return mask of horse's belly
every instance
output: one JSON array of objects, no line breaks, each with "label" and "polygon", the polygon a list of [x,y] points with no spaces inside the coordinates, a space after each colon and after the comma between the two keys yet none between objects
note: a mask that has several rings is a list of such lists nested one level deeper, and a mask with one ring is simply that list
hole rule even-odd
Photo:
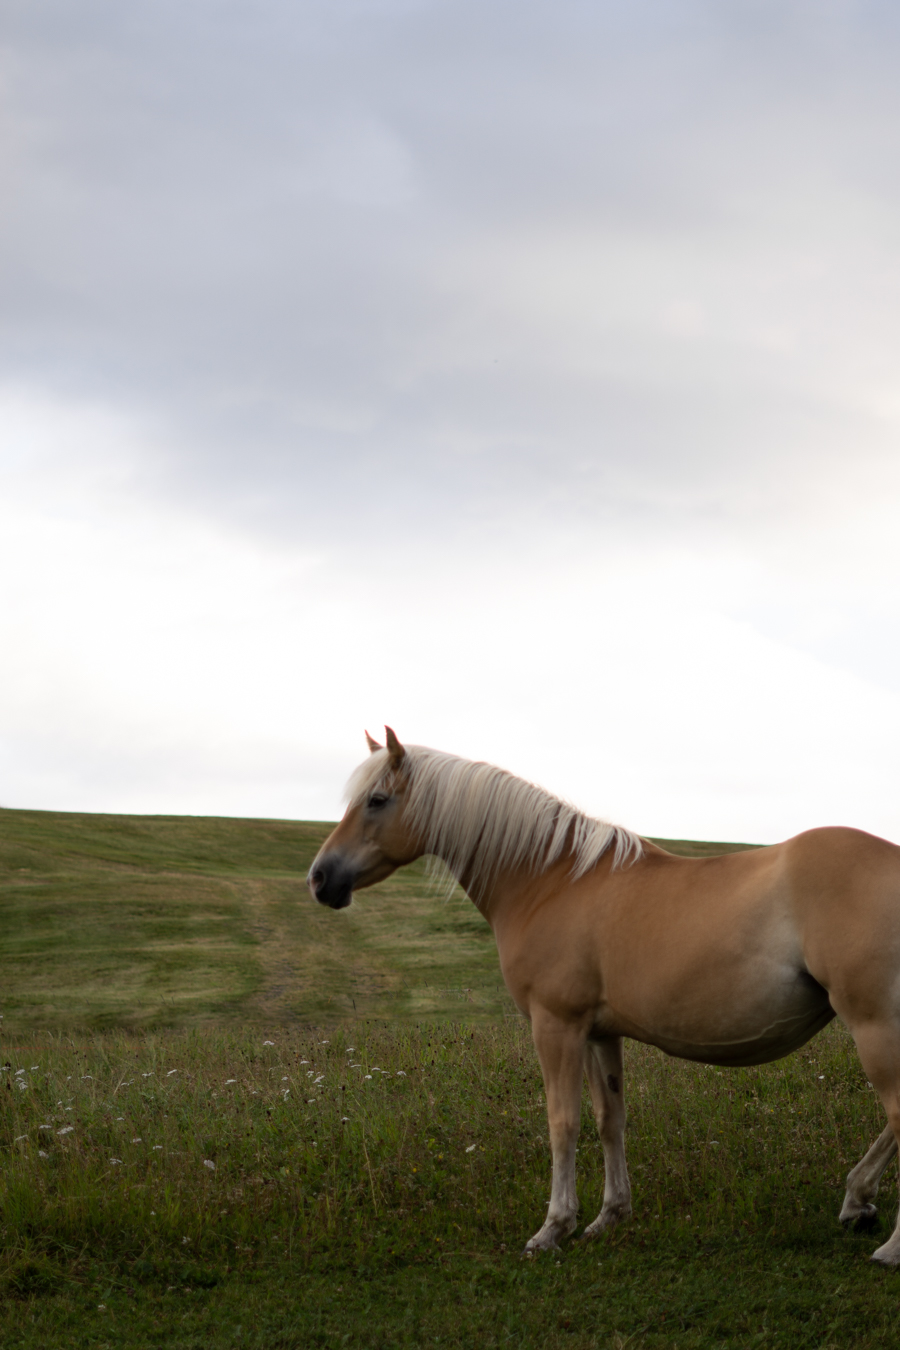
[{"label": "horse's belly", "polygon": [[797,972],[795,977],[768,989],[731,987],[727,997],[692,997],[685,1001],[673,998],[667,1006],[657,1006],[654,1014],[622,1019],[631,1024],[623,1034],[653,1044],[672,1056],[725,1066],[754,1065],[783,1057],[803,1045],[835,1016],[825,990],[805,972]]}]

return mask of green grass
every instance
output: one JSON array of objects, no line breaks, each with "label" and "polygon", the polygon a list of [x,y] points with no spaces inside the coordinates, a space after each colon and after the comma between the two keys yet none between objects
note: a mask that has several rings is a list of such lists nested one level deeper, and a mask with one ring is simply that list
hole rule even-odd
[{"label": "green grass", "polygon": [[[497,1025],[357,1025],[324,1033],[190,1032],[82,1037],[37,1033],[24,1037],[3,1079],[26,1087],[0,1085],[0,1236],[0,1342],[5,1347],[350,1347],[885,1346],[897,1344],[899,1279],[867,1261],[878,1238],[843,1233],[837,1222],[844,1173],[879,1131],[882,1115],[839,1027],[829,1028],[805,1051],[776,1066],[724,1072],[674,1061],[639,1045],[628,1050],[629,1146],[637,1216],[609,1239],[527,1259],[519,1253],[541,1221],[549,1188],[549,1159],[542,1087],[525,1025],[510,1019]],[[595,1216],[603,1194],[601,1153],[586,1101],[578,1169],[583,1222]],[[884,1208],[896,1207],[891,1181]]]},{"label": "green grass", "polygon": [[304,883],[308,866],[331,826],[283,821],[81,815],[0,810],[0,960],[4,974],[1,1009],[7,1026],[67,1029],[140,1028],[257,1023],[269,1026],[350,1016],[416,1017],[497,1016],[509,1007],[488,925],[461,892],[445,899],[428,884],[421,863],[362,895],[354,906],[337,914],[312,903]]},{"label": "green grass", "polygon": [[[430,892],[420,868],[407,869],[339,915],[311,904],[302,879],[327,826],[283,822],[77,816],[0,811],[0,959],[3,968],[0,1106],[0,1344],[6,1347],[259,1347],[577,1347],[884,1347],[898,1344],[900,1280],[867,1260],[882,1236],[845,1234],[836,1223],[845,1174],[882,1128],[883,1116],[842,1027],[832,1025],[802,1052],[774,1066],[726,1072],[669,1060],[650,1048],[629,1045],[625,1073],[636,1218],[597,1244],[570,1241],[558,1255],[520,1256],[546,1209],[550,1170],[543,1090],[527,1027],[511,1014],[488,928],[467,899]],[[602,1197],[602,1155],[586,1100],[578,1169],[583,1223],[596,1216]],[[674,851],[699,854],[740,846],[668,841]],[[882,1210],[893,1218],[896,1183],[889,1177]]]},{"label": "green grass", "polygon": [[[459,890],[447,899],[428,884],[423,864],[407,868],[382,885],[360,894],[352,908],[335,914],[312,903],[303,880],[330,824],[261,820],[113,816],[0,810],[0,1008],[6,1027],[64,1029],[153,1028],[256,1023],[271,1026],[363,1016],[408,1019],[495,1019],[511,1011],[488,924]],[[744,847],[663,840],[674,851],[693,854]]]}]

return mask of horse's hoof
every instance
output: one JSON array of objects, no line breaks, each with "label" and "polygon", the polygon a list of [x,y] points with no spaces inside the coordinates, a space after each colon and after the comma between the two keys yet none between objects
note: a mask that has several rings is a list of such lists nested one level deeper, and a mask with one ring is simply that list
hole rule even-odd
[{"label": "horse's hoof", "polygon": [[877,1226],[878,1222],[877,1207],[873,1204],[866,1204],[857,1215],[842,1220],[843,1228],[855,1232],[869,1232]]},{"label": "horse's hoof", "polygon": [[882,1255],[886,1248],[879,1248],[870,1258],[873,1263],[877,1264],[883,1268],[896,1270],[900,1264],[900,1253],[895,1248],[892,1252]]}]

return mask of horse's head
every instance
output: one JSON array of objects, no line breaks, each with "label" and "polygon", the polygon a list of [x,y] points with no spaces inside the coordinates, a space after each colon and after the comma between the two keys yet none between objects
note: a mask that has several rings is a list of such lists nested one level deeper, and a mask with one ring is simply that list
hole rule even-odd
[{"label": "horse's head", "polygon": [[383,880],[401,866],[421,856],[422,850],[404,825],[404,800],[406,789],[405,750],[390,727],[386,729],[386,746],[382,747],[366,733],[372,757],[351,779],[350,804],[342,820],[324,843],[312,864],[307,879],[311,893],[318,902],[334,909],[344,908],[351,903],[353,892]]}]

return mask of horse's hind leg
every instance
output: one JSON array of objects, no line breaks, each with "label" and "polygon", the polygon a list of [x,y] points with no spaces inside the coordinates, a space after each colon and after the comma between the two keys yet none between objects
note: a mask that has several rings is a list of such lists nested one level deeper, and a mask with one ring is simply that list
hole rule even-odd
[{"label": "horse's hind leg", "polygon": [[624,1147],[625,1112],[623,1086],[622,1039],[610,1037],[587,1045],[585,1052],[585,1065],[595,1115],[604,1153],[605,1182],[603,1204],[599,1216],[585,1229],[584,1238],[594,1237],[611,1228],[631,1214],[631,1192]]},{"label": "horse's hind leg", "polygon": [[897,1152],[897,1145],[892,1126],[888,1125],[863,1158],[848,1175],[846,1193],[840,1215],[840,1222],[848,1226],[869,1227],[876,1221],[876,1210],[874,1201],[882,1174]]},{"label": "horse's hind leg", "polygon": [[[888,1117],[888,1127],[849,1176],[847,1193],[841,1217],[851,1221],[862,1218],[864,1222],[874,1217],[874,1206],[871,1202],[876,1192],[881,1175],[896,1152],[900,1138],[900,1030],[892,1019],[872,1020],[850,1026],[864,1068],[881,1099]],[[900,1214],[894,1230],[886,1242],[873,1253],[873,1260],[888,1266],[900,1266]]]}]

